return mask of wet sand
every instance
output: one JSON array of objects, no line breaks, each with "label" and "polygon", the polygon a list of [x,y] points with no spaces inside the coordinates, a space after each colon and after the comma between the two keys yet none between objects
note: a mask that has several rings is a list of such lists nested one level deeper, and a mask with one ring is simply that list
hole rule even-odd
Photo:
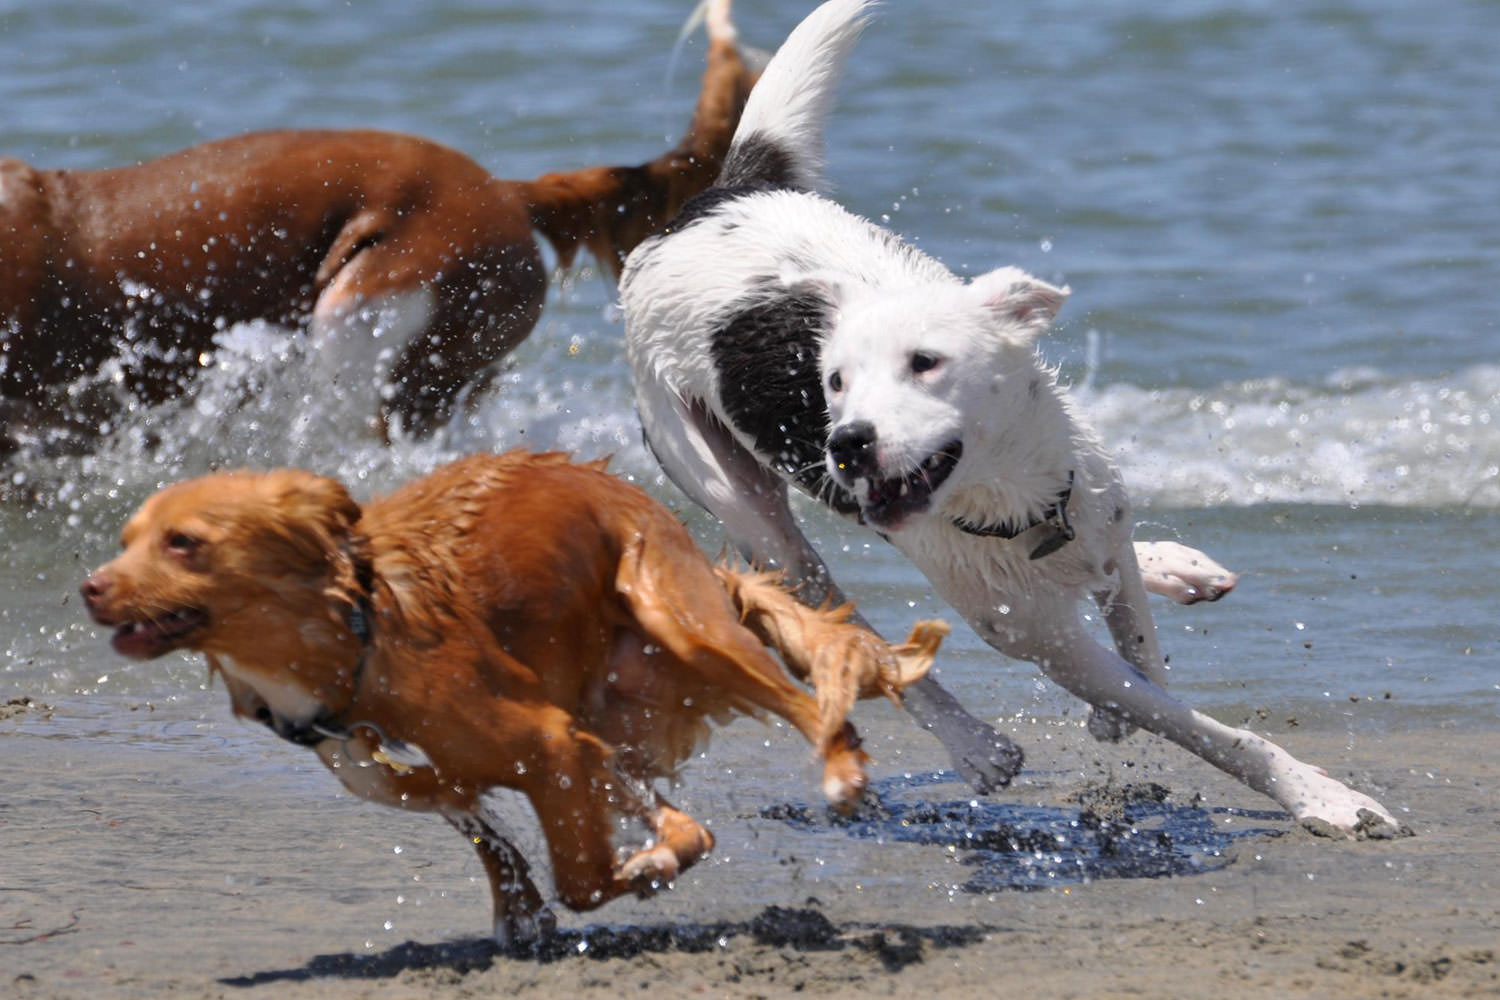
[{"label": "wet sand", "polygon": [[[0,714],[0,759],[6,761],[0,835],[0,997],[443,998],[473,996],[768,996],[1357,997],[1500,996],[1500,743],[1488,735],[1441,729],[1358,735],[1295,728],[1272,736],[1372,793],[1407,819],[1417,836],[1393,842],[1330,842],[1297,829],[1259,797],[1158,741],[1138,735],[1122,748],[1096,748],[1076,724],[1042,720],[1014,725],[1030,756],[1025,780],[981,807],[1021,817],[1023,807],[1097,823],[1113,793],[1166,795],[1168,822],[1200,822],[1226,836],[1198,874],[1055,883],[1043,877],[1039,890],[975,891],[974,856],[941,845],[860,838],[808,810],[813,826],[791,824],[814,786],[797,767],[778,804],[760,775],[747,788],[725,773],[740,746],[760,745],[766,730],[743,722],[726,731],[678,799],[717,831],[716,854],[652,901],[620,900],[588,915],[565,915],[561,936],[542,956],[505,956],[487,943],[489,896],[476,862],[444,823],[350,800],[308,753],[264,739],[264,751],[244,753],[241,732],[207,706],[223,694],[213,691],[191,708],[205,719],[143,725],[151,738],[120,737],[139,717],[69,719],[67,708],[15,703]],[[904,790],[903,799],[963,800],[963,789],[950,783]],[[802,751],[780,738],[772,749],[790,760]]]}]

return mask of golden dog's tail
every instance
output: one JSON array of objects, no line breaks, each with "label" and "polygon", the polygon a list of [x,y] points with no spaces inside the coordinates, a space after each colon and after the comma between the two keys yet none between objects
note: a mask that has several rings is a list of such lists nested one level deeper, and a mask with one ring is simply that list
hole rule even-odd
[{"label": "golden dog's tail", "polygon": [[600,166],[545,174],[528,184],[527,196],[532,224],[553,246],[561,266],[569,267],[580,249],[586,249],[617,279],[629,252],[646,237],[662,229],[691,197],[710,186],[718,174],[758,73],[742,56],[730,15],[730,0],[709,0],[705,10],[709,43],[708,62],[694,116],[681,141],[673,149],[640,166]]}]

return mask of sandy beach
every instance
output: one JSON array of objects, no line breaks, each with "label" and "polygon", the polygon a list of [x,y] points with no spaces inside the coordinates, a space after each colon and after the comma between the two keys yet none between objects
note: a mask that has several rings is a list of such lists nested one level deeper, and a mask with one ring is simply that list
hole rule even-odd
[{"label": "sandy beach", "polygon": [[[734,997],[874,995],[1108,997],[1457,997],[1500,995],[1500,821],[1493,807],[1500,782],[1500,745],[1451,729],[1355,736],[1295,729],[1272,735],[1376,795],[1409,821],[1416,836],[1391,842],[1331,842],[1299,830],[1255,795],[1158,741],[1137,735],[1123,748],[1095,748],[1074,720],[1015,724],[1031,756],[1024,780],[989,804],[996,810],[1047,810],[1097,823],[1110,790],[1123,801],[1145,789],[1162,800],[1167,824],[1204,823],[1233,838],[1192,875],[1108,878],[1022,890],[974,891],[973,859],[959,849],[857,837],[817,816],[805,828],[783,821],[792,807],[736,796],[732,777],[708,767],[688,782],[681,801],[714,826],[720,843],[714,855],[655,900],[615,902],[590,915],[565,915],[563,932],[539,955],[505,955],[486,942],[488,894],[475,861],[441,821],[366,805],[344,796],[308,753],[270,741],[252,766],[223,742],[257,738],[205,708],[202,720],[163,721],[156,706],[137,706],[161,739],[123,741],[101,715],[99,739],[53,738],[61,708],[14,701],[0,718],[6,793],[0,805],[0,994],[19,997],[391,997],[696,995]],[[741,722],[720,736],[709,759],[721,766],[767,738],[761,726]],[[915,789],[917,799],[963,801],[962,787],[946,782]],[[810,783],[788,788],[787,803],[805,802]],[[876,713],[877,749],[894,722]]]}]

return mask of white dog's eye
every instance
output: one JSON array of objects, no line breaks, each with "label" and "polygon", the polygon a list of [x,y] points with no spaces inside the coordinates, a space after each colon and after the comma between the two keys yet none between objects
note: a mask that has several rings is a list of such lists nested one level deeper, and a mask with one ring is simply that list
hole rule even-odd
[{"label": "white dog's eye", "polygon": [[843,391],[843,380],[841,375],[838,371],[834,371],[828,377],[827,383],[830,390],[835,393]]},{"label": "white dog's eye", "polygon": [[938,368],[942,361],[941,357],[933,353],[918,351],[911,356],[910,369],[913,374],[921,374]]}]

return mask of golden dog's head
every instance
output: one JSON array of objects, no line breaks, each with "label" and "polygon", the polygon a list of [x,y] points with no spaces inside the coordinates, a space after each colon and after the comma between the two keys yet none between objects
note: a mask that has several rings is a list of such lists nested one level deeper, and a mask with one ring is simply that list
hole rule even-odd
[{"label": "golden dog's head", "polygon": [[149,498],[121,531],[123,553],[94,572],[80,587],[87,609],[98,624],[115,627],[112,647],[123,655],[146,660],[180,648],[230,656],[275,642],[277,628],[296,628],[311,615],[339,619],[339,601],[351,574],[350,532],[361,511],[338,482],[297,470],[220,473],[169,486]]}]

